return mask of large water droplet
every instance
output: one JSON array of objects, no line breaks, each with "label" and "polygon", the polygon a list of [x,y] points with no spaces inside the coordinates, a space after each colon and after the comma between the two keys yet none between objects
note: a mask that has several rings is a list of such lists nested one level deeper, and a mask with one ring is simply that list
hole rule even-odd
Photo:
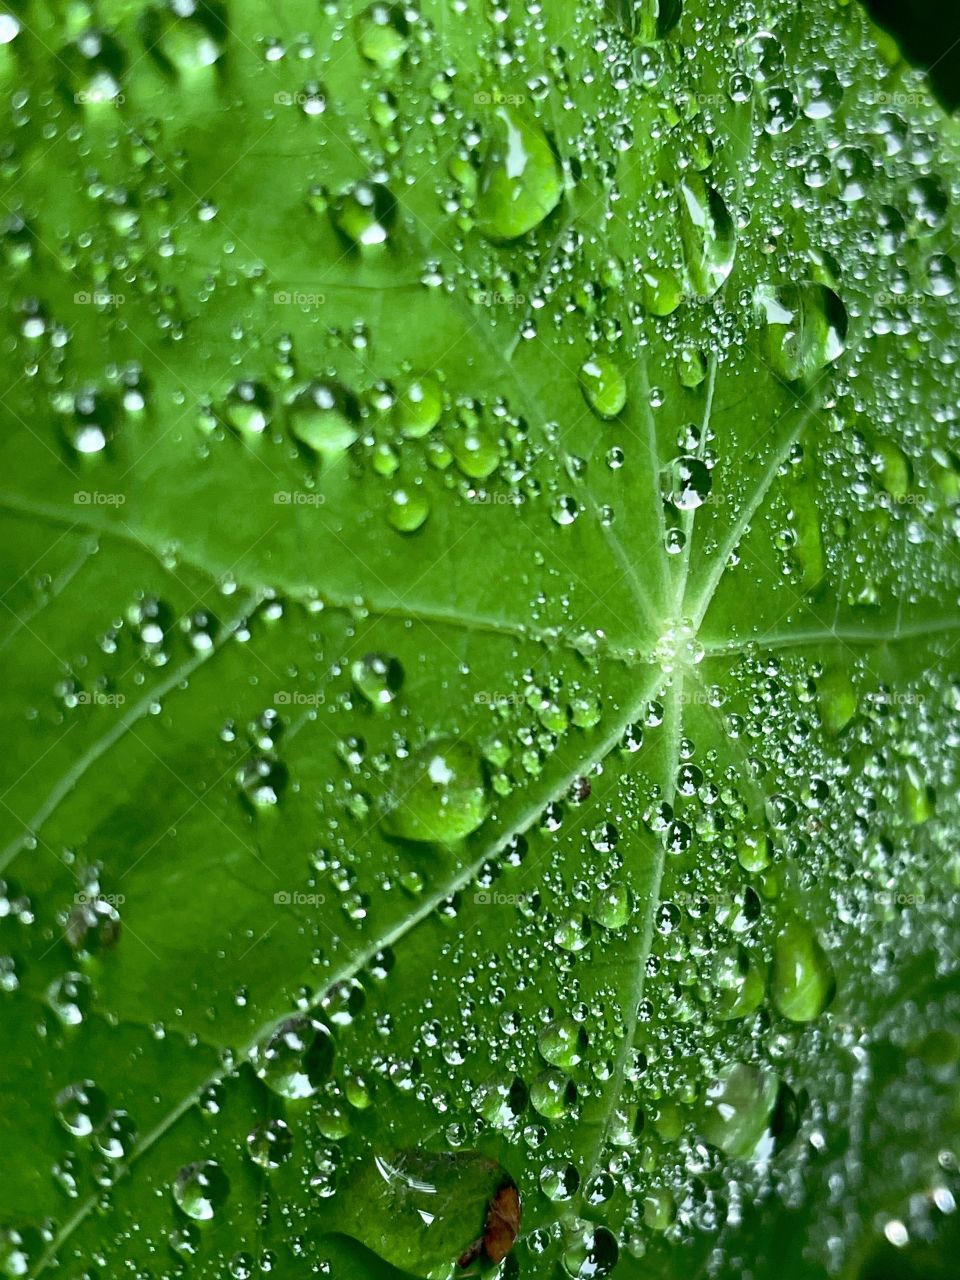
[{"label": "large water droplet", "polygon": [[179,1207],[189,1218],[199,1221],[211,1220],[230,1194],[229,1180],[220,1165],[214,1161],[199,1161],[187,1165],[180,1169],[173,1184],[173,1197]]},{"label": "large water droplet", "polygon": [[311,1097],[329,1076],[334,1056],[334,1043],[328,1027],[314,1019],[300,1015],[286,1020],[253,1052],[252,1059],[256,1074],[277,1094],[290,1099]]},{"label": "large water droplet", "polygon": [[319,454],[334,454],[345,450],[357,439],[358,431],[359,407],[356,399],[348,389],[331,379],[317,379],[297,395],[290,406],[290,425],[292,433],[302,442]]},{"label": "large water droplet", "polygon": [[500,1263],[512,1248],[519,1230],[522,1209],[516,1187],[500,1164],[476,1152],[434,1154],[413,1150],[389,1155],[377,1154],[363,1162],[346,1188],[340,1230],[358,1240],[384,1260],[410,1274],[432,1280],[449,1280],[476,1261],[484,1268]]},{"label": "large water droplet", "polygon": [[793,1137],[796,1131],[796,1103],[791,1092],[774,1073],[749,1064],[734,1063],[723,1070],[707,1089],[702,1124],[703,1136],[727,1155],[740,1159],[766,1159]]},{"label": "large water droplet", "polygon": [[247,1136],[247,1149],[251,1159],[262,1168],[270,1170],[277,1168],[292,1155],[293,1142],[291,1133],[285,1121],[280,1118],[274,1118],[255,1127]]},{"label": "large water droplet", "polygon": [[481,169],[476,207],[476,226],[490,240],[513,240],[532,230],[558,205],[563,192],[562,172],[549,142],[539,126],[526,120],[511,105],[496,108],[494,132]]},{"label": "large water droplet", "polygon": [[397,659],[386,654],[370,653],[352,664],[351,673],[355,686],[371,705],[378,708],[387,706],[395,699],[402,685],[404,676],[402,667]]},{"label": "large water droplet", "polygon": [[330,216],[337,230],[349,244],[358,249],[370,249],[385,244],[396,220],[396,201],[387,187],[375,181],[361,181],[330,202]]},{"label": "large water droplet", "polygon": [[379,2],[371,5],[356,19],[356,32],[359,49],[364,57],[382,71],[390,72],[401,62],[409,44],[409,26],[402,6]]},{"label": "large water droplet", "polygon": [[448,844],[462,839],[480,826],[488,812],[487,787],[481,759],[469,744],[452,738],[442,738],[429,743],[396,769],[387,802],[385,825],[390,834],[417,842]]},{"label": "large water droplet", "polygon": [[620,368],[609,358],[601,356],[593,356],[583,364],[580,370],[580,384],[586,402],[597,415],[604,419],[613,419],[623,410],[627,396],[626,380]]},{"label": "large water droplet", "polygon": [[680,184],[679,217],[680,234],[686,268],[692,293],[705,299],[713,296],[725,282],[732,270],[736,249],[736,229],[723,198],[715,189],[707,185],[699,174],[690,171]]},{"label": "large water droplet", "polygon": [[793,1022],[811,1022],[824,1011],[833,998],[836,988],[833,968],[827,955],[814,935],[804,923],[794,918],[785,925],[776,939],[770,983],[771,998],[778,1011]]},{"label": "large water droplet", "polygon": [[56,1097],[57,1114],[62,1125],[73,1135],[82,1137],[87,1136],[103,1121],[106,1113],[106,1097],[92,1080],[84,1080],[69,1085],[60,1091]]},{"label": "large water droplet", "polygon": [[803,283],[783,286],[760,286],[755,296],[764,326],[764,349],[766,357],[775,372],[786,381],[804,383],[810,381],[843,353],[847,328],[846,310],[837,294],[822,284]]}]

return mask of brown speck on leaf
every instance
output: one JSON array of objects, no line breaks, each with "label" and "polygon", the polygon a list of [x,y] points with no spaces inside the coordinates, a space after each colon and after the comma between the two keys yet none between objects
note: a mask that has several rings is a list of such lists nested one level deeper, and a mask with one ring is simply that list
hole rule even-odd
[{"label": "brown speck on leaf", "polygon": [[473,1242],[456,1262],[461,1269],[468,1267],[483,1254],[494,1264],[499,1264],[511,1250],[518,1235],[521,1218],[521,1205],[518,1191],[513,1183],[505,1183],[494,1195],[488,1205],[483,1237]]},{"label": "brown speck on leaf", "polygon": [[570,790],[570,798],[572,803],[577,804],[584,803],[590,796],[592,791],[592,787],[589,779],[583,776],[577,776],[571,785]]},{"label": "brown speck on leaf", "polygon": [[491,1261],[496,1264],[500,1263],[512,1249],[518,1235],[521,1218],[521,1208],[519,1195],[516,1187],[511,1182],[500,1188],[491,1201],[488,1209],[483,1240],[484,1250]]}]

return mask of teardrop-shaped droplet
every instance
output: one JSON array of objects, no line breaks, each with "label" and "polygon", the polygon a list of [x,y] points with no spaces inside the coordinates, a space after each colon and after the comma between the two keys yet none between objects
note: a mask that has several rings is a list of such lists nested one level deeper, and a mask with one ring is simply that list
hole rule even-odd
[{"label": "teardrop-shaped droplet", "polygon": [[580,384],[585,399],[590,408],[602,419],[614,419],[624,408],[627,397],[627,387],[625,378],[620,368],[609,358],[601,356],[593,356],[583,364],[580,370]]},{"label": "teardrop-shaped droplet", "polygon": [[689,172],[680,184],[679,209],[679,227],[687,273],[692,293],[703,298],[712,297],[726,281],[733,267],[737,242],[735,225],[722,196],[695,172]]},{"label": "teardrop-shaped droplet", "polygon": [[812,932],[801,920],[793,919],[786,924],[776,939],[770,983],[771,998],[778,1011],[793,1022],[806,1022],[814,1020],[827,1008],[836,991],[834,972],[828,956]]},{"label": "teardrop-shaped droplet", "polygon": [[476,225],[483,235],[494,241],[507,241],[519,238],[541,223],[560,201],[563,191],[562,171],[548,140],[538,125],[525,119],[512,106],[500,106],[495,110],[496,126],[481,169],[476,207]]}]

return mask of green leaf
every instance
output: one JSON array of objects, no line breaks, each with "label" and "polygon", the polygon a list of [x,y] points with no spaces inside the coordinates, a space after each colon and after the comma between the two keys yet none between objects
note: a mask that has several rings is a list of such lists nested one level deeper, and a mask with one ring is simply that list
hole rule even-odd
[{"label": "green leaf", "polygon": [[860,6],[827,2],[762,7],[739,0],[529,6],[101,3],[91,8],[18,3],[0,23],[6,113],[2,520],[6,749],[0,762],[0,1275],[454,1276],[494,1266],[523,1211],[504,1273],[545,1277],[948,1275],[958,1245],[958,755],[957,130],[910,68],[889,65]]}]

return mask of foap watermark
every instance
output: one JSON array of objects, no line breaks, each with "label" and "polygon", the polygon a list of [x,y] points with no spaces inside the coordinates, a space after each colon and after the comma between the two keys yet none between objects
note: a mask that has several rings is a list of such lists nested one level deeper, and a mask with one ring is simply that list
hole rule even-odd
[{"label": "foap watermark", "polygon": [[929,106],[932,100],[929,94],[919,91],[906,92],[902,91],[881,91],[871,96],[876,105],[904,107]]},{"label": "foap watermark", "polygon": [[519,106],[526,102],[526,95],[514,93],[505,93],[498,91],[490,91],[482,90],[474,93],[474,104],[480,106]]},{"label": "foap watermark", "polygon": [[79,692],[74,695],[75,704],[80,705],[120,707],[126,703],[126,696],[119,693],[109,693],[95,690],[87,692]]},{"label": "foap watermark", "polygon": [[467,500],[473,505],[507,505],[518,506],[523,504],[526,500],[525,495],[521,494],[497,492],[493,493],[482,490],[471,490],[467,495]]},{"label": "foap watermark", "polygon": [[476,904],[486,906],[507,906],[524,905],[531,899],[531,895],[522,893],[510,894],[489,890],[475,892],[473,900]]},{"label": "foap watermark", "polygon": [[294,92],[280,91],[275,94],[273,100],[276,106],[298,106],[304,109],[307,114],[314,115],[322,114],[326,107],[326,99],[324,93],[318,88],[312,90],[308,89]]},{"label": "foap watermark", "polygon": [[907,706],[905,707],[922,706],[926,703],[926,699],[921,693],[917,692],[890,690],[885,690],[870,695],[870,701],[879,706],[890,707]]},{"label": "foap watermark", "polygon": [[274,704],[278,706],[293,706],[316,707],[324,705],[326,700],[324,694],[320,692],[278,691],[274,696]]},{"label": "foap watermark", "polygon": [[877,495],[876,504],[886,508],[900,506],[920,506],[929,501],[929,497],[919,493],[911,493],[899,494],[884,493]]},{"label": "foap watermark", "polygon": [[125,304],[126,295],[122,293],[114,293],[99,290],[79,291],[73,295],[74,305],[113,306],[121,306]]},{"label": "foap watermark", "polygon": [[103,904],[113,907],[121,906],[126,902],[125,894],[106,894],[95,892],[78,891],[74,896],[74,903],[79,906]]},{"label": "foap watermark", "polygon": [[482,690],[475,693],[473,700],[475,704],[480,705],[502,706],[506,707],[524,705],[525,697],[518,693],[502,693],[494,691],[486,691]]},{"label": "foap watermark", "polygon": [[111,93],[107,89],[102,90],[78,91],[73,96],[74,104],[79,105],[100,105],[121,106],[126,102],[125,95],[121,93]]},{"label": "foap watermark", "polygon": [[322,893],[298,891],[279,890],[273,894],[274,905],[295,906],[321,906],[326,902],[326,896]]},{"label": "foap watermark", "polygon": [[95,506],[112,506],[119,507],[124,505],[127,499],[125,495],[117,492],[93,491],[76,491],[73,496],[74,505]]},{"label": "foap watermark", "polygon": [[921,306],[925,301],[925,294],[915,293],[881,291],[875,295],[875,301],[878,306]]},{"label": "foap watermark", "polygon": [[322,293],[295,289],[275,291],[273,295],[273,301],[275,305],[289,305],[309,308],[325,306],[326,300],[326,295]]},{"label": "foap watermark", "polygon": [[877,904],[883,906],[922,906],[927,900],[926,896],[921,893],[910,893],[892,890],[881,890],[874,895]]},{"label": "foap watermark", "polygon": [[502,306],[512,307],[525,305],[527,300],[526,295],[518,292],[502,292],[498,290],[487,290],[478,292],[476,298],[478,304],[485,307]]},{"label": "foap watermark", "polygon": [[680,695],[680,701],[681,705],[698,706],[719,706],[726,700],[724,694],[719,690],[715,693],[693,687],[695,688],[682,688]]},{"label": "foap watermark", "polygon": [[294,491],[279,491],[274,493],[273,498],[274,505],[295,506],[311,506],[318,507],[324,505],[326,501],[325,495],[310,491],[298,490]]}]

